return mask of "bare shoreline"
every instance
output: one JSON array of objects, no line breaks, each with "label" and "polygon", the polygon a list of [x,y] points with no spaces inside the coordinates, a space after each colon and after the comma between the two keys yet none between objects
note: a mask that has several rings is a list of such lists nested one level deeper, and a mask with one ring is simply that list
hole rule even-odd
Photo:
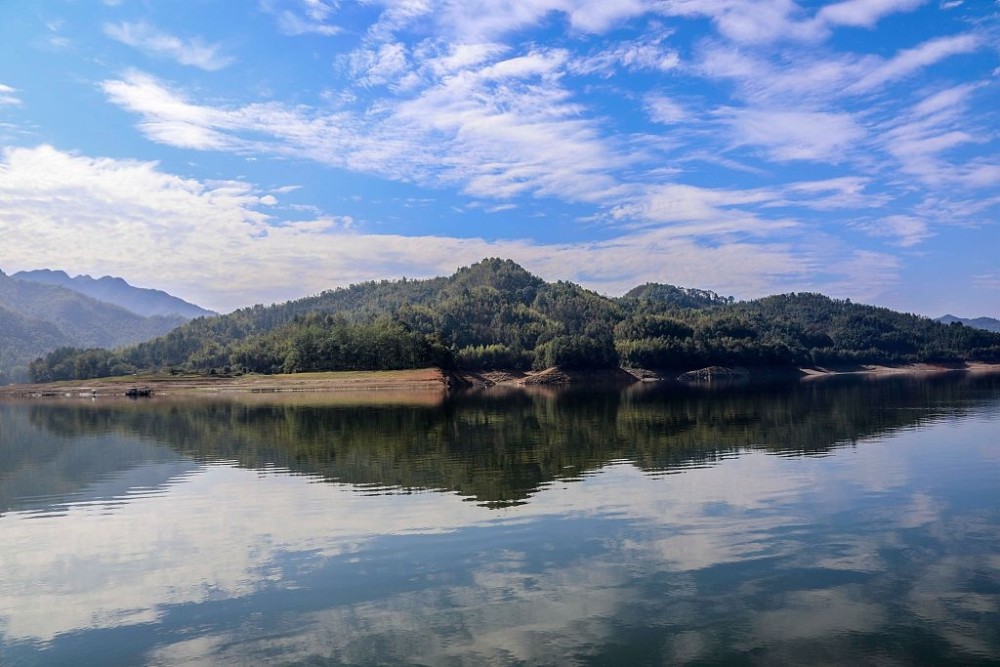
[{"label": "bare shoreline", "polygon": [[[605,371],[566,371],[557,368],[531,373],[496,371],[481,373],[451,373],[438,368],[392,371],[348,371],[268,375],[221,376],[197,374],[147,374],[87,380],[0,386],[0,399],[67,397],[96,397],[123,396],[131,389],[147,389],[155,396],[216,396],[228,394],[323,393],[364,393],[374,398],[378,394],[398,396],[404,394],[444,394],[455,389],[496,386],[528,387],[542,385],[569,385],[608,383],[625,384],[642,381],[674,381],[678,374],[672,371],[656,373],[637,369],[613,369]],[[1000,373],[1000,364],[974,362],[966,364],[917,364],[897,367],[873,365],[863,365],[847,368],[798,368],[736,369],[736,375],[749,379],[785,378],[812,381],[835,376],[867,376],[876,378],[902,375],[925,376],[955,373],[981,374]]]}]

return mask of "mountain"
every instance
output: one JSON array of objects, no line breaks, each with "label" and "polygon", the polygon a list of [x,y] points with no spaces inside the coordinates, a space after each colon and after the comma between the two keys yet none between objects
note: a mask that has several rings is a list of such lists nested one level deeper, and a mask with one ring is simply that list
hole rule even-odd
[{"label": "mountain", "polygon": [[988,317],[970,318],[961,318],[948,314],[938,318],[935,321],[945,324],[951,324],[956,322],[970,327],[995,332],[1000,332],[1000,320]]},{"label": "mountain", "polygon": [[115,348],[160,336],[186,321],[180,315],[144,317],[118,306],[102,302],[62,287],[15,279],[0,272],[0,382],[26,380],[26,369],[31,361],[59,347],[72,346],[84,348]]},{"label": "mountain", "polygon": [[734,299],[730,297],[723,297],[711,291],[653,283],[647,283],[629,290],[621,299],[626,300],[635,300],[644,302],[648,305],[653,303],[663,306],[695,309],[733,303]]},{"label": "mountain", "polygon": [[72,278],[62,270],[39,269],[41,270],[15,272],[11,277],[15,279],[63,287],[103,302],[114,304],[132,312],[146,317],[157,316],[178,316],[188,319],[217,314],[160,290],[135,287],[131,285],[122,278],[107,276],[95,279],[88,275],[79,275]]},{"label": "mountain", "polygon": [[371,281],[272,306],[257,305],[219,317],[194,319],[161,337],[114,352],[62,350],[31,366],[36,380],[83,379],[113,372],[170,368],[206,372],[284,373],[327,370],[412,368],[432,365],[467,369],[604,368],[622,365],[644,368],[695,369],[710,366],[801,366],[983,361],[1000,362],[1000,334],[959,326],[947,326],[927,318],[810,293],[788,294],[741,302],[706,291],[650,283],[614,300],[567,281],[546,282],[509,260],[487,259],[448,276],[423,280]]}]

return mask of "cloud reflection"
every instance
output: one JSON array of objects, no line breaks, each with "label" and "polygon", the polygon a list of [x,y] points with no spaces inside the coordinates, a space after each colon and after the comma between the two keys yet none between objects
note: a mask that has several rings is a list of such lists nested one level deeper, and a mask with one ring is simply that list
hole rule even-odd
[{"label": "cloud reflection", "polygon": [[[317,477],[217,463],[174,478],[155,494],[137,494],[118,503],[67,502],[59,513],[10,512],[0,518],[0,632],[8,648],[35,642],[53,654],[101,629],[105,642],[134,633],[155,633],[155,648],[141,660],[153,664],[225,665],[285,661],[444,664],[575,662],[614,654],[615,647],[640,645],[670,661],[724,661],[754,655],[764,660],[800,662],[819,646],[844,659],[867,659],[860,636],[878,645],[893,624],[907,624],[918,637],[947,646],[937,656],[951,659],[1000,655],[1000,564],[996,542],[995,460],[983,439],[990,433],[974,420],[927,424],[821,457],[785,457],[752,450],[671,475],[651,474],[623,460],[572,480],[548,482],[523,505],[491,511],[450,492],[416,491],[368,496],[349,483],[320,483]],[[873,486],[874,470],[888,483]]]}]

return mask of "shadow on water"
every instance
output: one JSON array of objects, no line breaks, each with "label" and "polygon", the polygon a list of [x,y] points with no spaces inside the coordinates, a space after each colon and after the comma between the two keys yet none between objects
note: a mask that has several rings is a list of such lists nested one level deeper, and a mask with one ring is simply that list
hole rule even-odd
[{"label": "shadow on water", "polygon": [[[1000,376],[995,376],[896,377],[878,380],[848,377],[806,384],[785,383],[717,389],[646,384],[615,391],[580,389],[531,392],[498,388],[455,395],[435,405],[377,405],[288,401],[277,395],[268,402],[213,398],[179,402],[159,399],[142,404],[87,402],[8,404],[0,408],[0,512],[69,497],[98,482],[120,486],[164,484],[199,463],[225,460],[250,469],[282,470],[327,481],[354,485],[367,494],[430,490],[454,492],[490,508],[518,505],[552,482],[577,480],[611,463],[626,461],[647,472],[660,474],[711,464],[750,449],[791,456],[819,456],[866,439],[995,406],[1000,390]],[[142,465],[147,479],[130,479],[126,472]]]}]

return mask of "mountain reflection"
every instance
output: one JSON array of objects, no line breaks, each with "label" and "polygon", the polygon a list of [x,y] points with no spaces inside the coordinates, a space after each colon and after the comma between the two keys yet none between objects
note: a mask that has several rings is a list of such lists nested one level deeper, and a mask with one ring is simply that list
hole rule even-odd
[{"label": "mountain reflection", "polygon": [[[140,480],[149,487],[191,468],[187,462],[229,461],[250,469],[278,470],[356,486],[368,493],[437,490],[461,494],[484,506],[496,508],[520,504],[551,483],[576,480],[613,462],[626,461],[649,473],[665,473],[713,463],[747,449],[787,455],[824,455],[836,447],[965,413],[996,394],[1000,381],[996,375],[923,379],[895,378],[872,381],[852,378],[801,385],[750,386],[717,391],[647,385],[616,392],[579,390],[535,393],[498,389],[460,394],[433,404],[369,405],[275,396],[262,401],[210,398],[183,401],[31,403],[26,419],[23,406],[0,406],[0,512],[24,506],[27,495],[37,500],[65,497],[141,465],[173,462],[157,470],[165,478]],[[78,447],[81,438],[100,441],[100,446]]]},{"label": "mountain reflection", "polygon": [[96,664],[217,665],[278,664],[995,664],[1000,653],[1000,516],[996,494],[1000,384],[998,378],[956,377],[733,388],[722,391],[645,386],[612,393],[585,391],[468,393],[442,401],[351,403],[347,397],[270,396],[217,399],[0,403],[0,664]]}]

